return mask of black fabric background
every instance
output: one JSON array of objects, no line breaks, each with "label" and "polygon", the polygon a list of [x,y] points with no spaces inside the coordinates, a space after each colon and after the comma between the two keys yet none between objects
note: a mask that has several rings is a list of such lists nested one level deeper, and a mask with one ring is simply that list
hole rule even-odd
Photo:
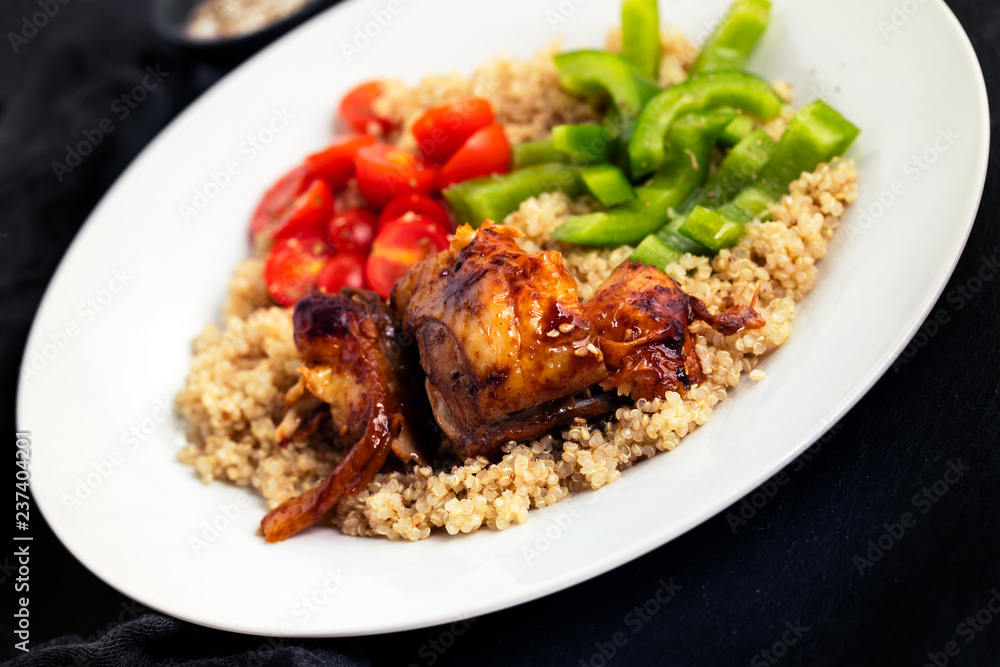
[{"label": "black fabric background", "polygon": [[[810,454],[789,467],[773,495],[747,524],[732,529],[726,513],[739,511],[740,503],[685,535],[626,566],[547,598],[455,625],[355,640],[269,643],[264,640],[203,629],[157,616],[143,616],[144,609],[98,580],[70,555],[35,513],[31,597],[33,664],[197,664],[550,665],[653,664],[676,665],[800,664],[813,665],[1000,665],[1000,616],[986,610],[979,618],[991,621],[972,634],[958,625],[984,608],[1000,588],[1000,345],[1000,281],[993,277],[962,299],[943,297],[937,305],[951,320],[915,349],[912,358],[892,369]],[[93,206],[125,166],[162,127],[228,69],[164,48],[148,30],[148,0],[73,0],[16,55],[5,38],[0,47],[0,418],[3,432],[13,436],[17,370],[32,317],[56,264]],[[64,146],[106,114],[109,102],[140,80],[144,66],[159,63],[171,76],[80,168],[58,183],[49,164],[64,155]],[[970,240],[947,290],[976,287],[975,276],[1000,259],[1000,186],[994,149],[984,199]],[[995,109],[1000,61],[1000,5],[993,1],[949,0],[980,56]],[[951,461],[970,469],[870,567],[860,574],[854,559],[913,506],[913,496],[943,477]],[[14,657],[10,608],[14,596],[10,549],[0,548],[1,656]],[[1,35],[20,30],[21,17],[38,10],[35,1],[5,0],[0,8]],[[40,643],[59,637],[58,644],[105,639],[85,652],[37,652]],[[680,587],[665,605],[652,604],[663,580]],[[122,638],[142,639],[138,652],[124,652]],[[52,418],[70,397],[54,397]],[[647,604],[657,612],[644,618],[634,610]],[[944,654],[947,642],[955,642],[957,657]]]}]

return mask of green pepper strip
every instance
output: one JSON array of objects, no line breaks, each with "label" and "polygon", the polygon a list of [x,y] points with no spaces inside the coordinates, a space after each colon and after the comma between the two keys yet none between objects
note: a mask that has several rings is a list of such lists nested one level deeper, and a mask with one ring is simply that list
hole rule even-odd
[{"label": "green pepper strip", "polygon": [[632,116],[625,116],[612,102],[608,107],[601,122],[609,141],[609,161],[620,169],[627,177],[631,177],[628,153],[628,142],[633,132],[636,118]]},{"label": "green pepper strip", "polygon": [[678,261],[685,253],[681,252],[664,241],[656,234],[650,234],[633,250],[632,259],[657,267],[662,271],[669,265]]},{"label": "green pepper strip", "polygon": [[659,26],[658,0],[622,0],[622,57],[629,62],[637,73],[653,80],[657,80],[662,54],[662,47]]},{"label": "green pepper strip", "polygon": [[559,125],[552,128],[553,145],[556,150],[564,155],[574,164],[588,164],[600,162],[607,162],[609,158],[610,140],[607,132],[603,125]]},{"label": "green pepper strip", "polygon": [[745,224],[728,220],[717,212],[697,205],[687,216],[686,220],[680,229],[681,233],[716,252],[722,248],[735,246],[745,232]]},{"label": "green pepper strip", "polygon": [[672,87],[656,96],[648,103],[639,116],[629,146],[629,154],[632,176],[636,178],[657,171],[665,163],[664,137],[675,119],[691,113],[704,112],[721,107],[734,107],[760,119],[771,120],[780,113],[783,102],[767,82],[759,77],[739,71],[720,71],[703,75]]},{"label": "green pepper strip", "polygon": [[591,194],[603,205],[609,207],[619,205],[637,198],[636,192],[620,169],[610,164],[601,164],[579,168],[579,174]]},{"label": "green pepper strip", "polygon": [[777,150],[777,143],[764,130],[757,130],[746,136],[732,148],[701,190],[684,210],[688,210],[696,206],[704,206],[710,208],[716,208],[730,201],[744,189],[758,180],[760,171]]},{"label": "green pepper strip", "polygon": [[712,70],[733,69],[742,69],[756,44],[768,25],[771,5],[770,0],[735,0],[717,28],[704,44],[689,72],[692,76]]},{"label": "green pepper strip", "polygon": [[697,207],[713,208],[728,202],[750,183],[758,179],[758,172],[776,151],[777,143],[761,129],[747,136],[728,153],[706,184],[679,208],[680,214],[663,228],[640,243],[634,254],[636,258],[662,268],[675,261],[686,252],[694,254],[706,254],[711,251],[700,242],[700,235],[690,238],[679,232],[688,219],[688,212]]},{"label": "green pepper strip", "polygon": [[560,54],[554,57],[560,83],[564,89],[577,94],[587,96],[608,93],[619,109],[627,115],[633,116],[639,113],[643,106],[661,90],[656,83],[635,73],[627,62],[618,55],[596,50],[585,50]]},{"label": "green pepper strip", "polygon": [[451,206],[459,223],[468,223],[477,228],[487,219],[500,223],[508,215],[517,210],[521,203],[530,198],[546,192],[561,191],[572,197],[579,197],[587,191],[577,168],[562,163],[546,163],[532,166],[506,174],[465,181],[454,185],[444,190],[444,196]]},{"label": "green pepper strip", "polygon": [[702,216],[697,220],[688,219],[679,229],[680,233],[705,245],[713,252],[736,244],[744,231],[744,225],[759,215],[772,202],[778,199],[787,192],[789,184],[803,173],[814,171],[818,165],[845,153],[861,131],[820,99],[796,112],[770,158],[760,171],[756,182],[716,209],[715,216]]},{"label": "green pepper strip", "polygon": [[545,138],[517,143],[512,146],[512,168],[516,170],[529,166],[553,162],[563,162],[567,160],[566,156],[555,148],[552,138]]},{"label": "green pepper strip", "polygon": [[[671,209],[681,205],[704,180],[707,173],[713,148],[718,135],[735,116],[733,111],[717,111],[709,114],[694,114],[680,120],[671,127],[668,137],[669,158],[668,165],[645,185],[636,189],[637,199],[605,211],[571,217],[551,233],[552,238],[568,242],[592,246],[609,246],[637,243],[662,226]],[[691,241],[681,238],[682,242],[693,245]]]},{"label": "green pepper strip", "polygon": [[719,137],[720,143],[728,147],[734,146],[755,130],[755,123],[752,118],[745,116],[739,116],[731,122]]}]

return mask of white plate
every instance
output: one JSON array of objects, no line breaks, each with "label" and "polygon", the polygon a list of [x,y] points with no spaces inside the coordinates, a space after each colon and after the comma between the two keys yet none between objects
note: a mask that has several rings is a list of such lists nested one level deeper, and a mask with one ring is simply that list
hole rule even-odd
[{"label": "white plate", "polygon": [[[795,83],[799,104],[821,94],[865,130],[851,153],[860,167],[861,195],[821,266],[819,286],[798,309],[796,335],[765,362],[766,381],[746,384],[675,451],[639,465],[612,486],[534,513],[523,527],[411,544],[345,537],[333,530],[313,530],[275,547],[254,535],[266,505],[246,491],[216,483],[206,488],[175,458],[182,432],[156,405],[170,404],[188,372],[190,340],[219,313],[230,271],[246,252],[246,224],[259,195],[282,172],[328,140],[335,103],[350,86],[373,77],[400,76],[412,82],[434,72],[466,71],[504,51],[525,58],[562,32],[568,46],[602,45],[606,29],[618,23],[618,0],[579,2],[428,0],[401,3],[398,15],[387,14],[384,0],[351,0],[323,14],[254,58],[198,100],[148,147],[101,202],[69,251],[46,294],[28,342],[18,405],[19,426],[33,434],[33,486],[37,504],[61,540],[94,574],[142,603],[195,623],[242,632],[294,636],[333,636],[395,631],[451,621],[528,601],[596,576],[663,544],[722,510],[792,460],[857,402],[903,348],[939,295],[963,248],[978,206],[987,166],[989,118],[984,82],[972,48],[944,2],[894,3],[889,0],[776,0],[772,25],[750,68]],[[661,0],[663,20],[698,38],[723,11],[729,0]],[[347,65],[341,47],[373,20],[372,11],[393,17]],[[185,224],[178,207],[194,203],[196,191],[210,198],[204,211]],[[213,522],[222,529],[201,550],[190,545]],[[230,161],[240,168],[229,180],[219,176]],[[269,141],[255,154],[247,136]],[[111,280],[124,271],[125,286]],[[124,435],[136,427],[142,438]]]}]

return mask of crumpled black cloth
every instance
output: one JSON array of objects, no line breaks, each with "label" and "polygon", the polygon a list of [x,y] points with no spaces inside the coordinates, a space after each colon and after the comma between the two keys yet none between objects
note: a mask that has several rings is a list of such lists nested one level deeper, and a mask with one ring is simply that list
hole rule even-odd
[{"label": "crumpled black cloth", "polygon": [[160,665],[196,667],[363,667],[370,664],[356,640],[330,640],[316,641],[258,637],[231,633],[199,627],[151,611],[111,630],[99,638],[89,641],[76,637],[63,637],[32,648],[28,654],[4,664],[13,667],[24,667],[57,665],[98,667]]}]

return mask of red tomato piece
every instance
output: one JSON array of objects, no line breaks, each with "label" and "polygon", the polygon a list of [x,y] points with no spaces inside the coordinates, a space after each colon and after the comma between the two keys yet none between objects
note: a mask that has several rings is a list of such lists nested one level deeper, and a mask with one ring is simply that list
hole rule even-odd
[{"label": "red tomato piece", "polygon": [[340,113],[345,122],[357,131],[366,134],[381,135],[389,131],[392,127],[392,123],[387,119],[382,118],[376,115],[372,108],[372,103],[383,93],[383,84],[379,81],[372,81],[360,85],[348,92],[340,103]]},{"label": "red tomato piece", "polygon": [[319,178],[324,180],[333,191],[339,191],[345,186],[353,173],[353,160],[358,149],[376,142],[376,138],[369,135],[349,135],[336,141],[324,150],[307,157],[304,164],[310,178]]},{"label": "red tomato piece", "polygon": [[269,188],[259,203],[252,216],[250,228],[251,234],[255,236],[270,231],[296,199],[306,188],[309,182],[306,168],[300,165],[290,171]]},{"label": "red tomato piece", "polygon": [[283,215],[278,223],[271,232],[273,238],[277,240],[294,237],[308,237],[321,236],[325,230],[325,226],[334,212],[334,200],[333,195],[326,183],[320,179],[315,179]]},{"label": "red tomato piece", "polygon": [[330,256],[329,252],[321,240],[317,238],[307,239],[291,238],[277,241],[271,250],[265,265],[264,274],[269,293],[275,302],[286,307],[291,307],[301,298],[310,293],[320,273]]},{"label": "red tomato piece", "polygon": [[378,229],[384,227],[386,223],[401,217],[408,212],[413,212],[438,221],[447,226],[448,230],[452,230],[452,222],[447,210],[440,202],[426,195],[418,193],[412,193],[393,198],[384,208],[378,218]]},{"label": "red tomato piece", "polygon": [[477,131],[493,123],[495,118],[490,103],[485,99],[473,97],[459,100],[450,104],[430,109],[414,122],[411,130],[421,152],[428,160],[438,163],[445,162]]},{"label": "red tomato piece", "polygon": [[364,288],[365,257],[351,254],[333,256],[325,263],[316,280],[316,287],[321,291],[331,294],[335,294],[343,287]]},{"label": "red tomato piece", "polygon": [[328,226],[328,236],[329,244],[336,254],[351,254],[365,256],[369,253],[375,233],[377,219],[375,213],[368,209],[355,208],[342,211],[334,215]]},{"label": "red tomato piece", "polygon": [[384,298],[388,298],[395,282],[409,271],[413,266],[432,253],[439,252],[449,247],[448,234],[439,222],[414,213],[408,213],[401,218],[390,222],[380,230],[376,237],[366,265],[366,279],[371,288]]},{"label": "red tomato piece", "polygon": [[454,183],[476,178],[509,171],[512,153],[511,145],[502,126],[498,124],[494,124],[477,131],[465,143],[448,161],[441,169],[440,187],[443,189]]},{"label": "red tomato piece", "polygon": [[370,204],[380,209],[394,197],[415,192],[427,194],[434,191],[438,178],[438,169],[427,164],[417,155],[408,151],[384,144],[375,144],[358,149],[355,159],[356,176],[360,192]]}]

